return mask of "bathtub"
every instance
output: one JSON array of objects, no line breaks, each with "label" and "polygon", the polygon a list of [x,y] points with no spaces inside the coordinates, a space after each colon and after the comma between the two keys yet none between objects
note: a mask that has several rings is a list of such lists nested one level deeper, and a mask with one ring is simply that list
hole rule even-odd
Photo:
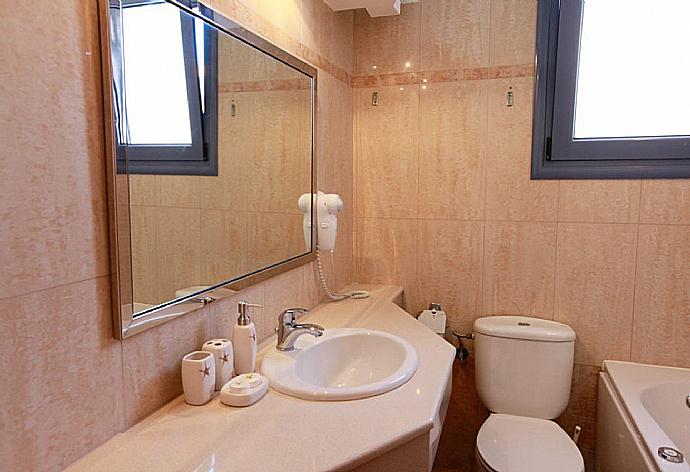
[{"label": "bathtub", "polygon": [[[596,472],[690,472],[690,406],[687,398],[690,393],[690,369],[674,368],[615,361],[604,361],[598,387],[597,423],[596,432]],[[683,463],[673,463],[662,458],[659,453],[661,447],[670,447],[684,454]]]}]

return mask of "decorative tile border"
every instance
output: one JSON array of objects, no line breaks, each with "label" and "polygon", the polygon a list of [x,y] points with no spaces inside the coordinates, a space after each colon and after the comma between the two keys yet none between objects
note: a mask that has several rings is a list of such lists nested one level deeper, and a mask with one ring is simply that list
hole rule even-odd
[{"label": "decorative tile border", "polygon": [[219,92],[223,93],[232,92],[248,92],[271,91],[307,90],[310,90],[311,84],[309,79],[282,79],[278,80],[268,80],[244,81],[220,83],[218,87]]},{"label": "decorative tile border", "polygon": [[525,77],[534,76],[534,64],[522,64],[518,65],[486,67],[432,71],[386,74],[356,77],[352,78],[352,88],[364,88],[378,86],[411,85],[426,83],[456,82],[463,80],[478,80]]}]

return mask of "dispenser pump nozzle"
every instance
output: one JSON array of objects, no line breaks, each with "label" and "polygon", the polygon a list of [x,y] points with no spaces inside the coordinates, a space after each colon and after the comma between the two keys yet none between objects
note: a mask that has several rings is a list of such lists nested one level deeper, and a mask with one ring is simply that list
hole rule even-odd
[{"label": "dispenser pump nozzle", "polygon": [[250,308],[253,307],[259,308],[263,308],[263,305],[251,303],[244,301],[240,301],[238,304],[238,325],[244,326],[249,325],[251,321],[250,314]]}]

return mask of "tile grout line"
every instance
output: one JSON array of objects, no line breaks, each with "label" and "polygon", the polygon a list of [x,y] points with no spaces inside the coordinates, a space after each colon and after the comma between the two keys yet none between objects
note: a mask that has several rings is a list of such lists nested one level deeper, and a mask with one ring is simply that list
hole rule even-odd
[{"label": "tile grout line", "polygon": [[5,297],[0,297],[0,302],[8,301],[22,297],[36,294],[49,291],[50,290],[65,288],[74,285],[80,284],[85,282],[98,280],[104,278],[110,278],[111,276],[110,272],[107,273],[90,277],[84,279],[80,279],[51,286],[35,290],[32,290],[15,294]]},{"label": "tile grout line", "polygon": [[558,239],[559,231],[561,226],[560,215],[560,190],[561,180],[557,180],[555,192],[556,196],[556,231],[555,248],[554,261],[553,284],[552,316],[552,320],[556,320],[556,316],[557,282],[558,258],[559,247],[558,244]]},{"label": "tile grout line", "polygon": [[[533,223],[556,224],[554,223],[577,225],[612,225],[623,226],[638,225],[634,222],[614,222],[582,221],[569,221],[547,220],[522,220],[524,219],[515,220],[503,219],[461,218],[418,217],[418,219],[429,221],[443,221],[450,222],[454,221],[471,222],[479,222],[483,221],[501,223]],[[356,216],[356,218],[367,219],[409,220],[416,218],[397,216],[365,215],[363,216]],[[640,226],[680,227],[690,228],[690,224],[673,224],[651,223],[639,223]]]},{"label": "tile grout line", "polygon": [[[357,101],[358,97],[356,92],[352,85],[352,79],[348,85],[350,91],[351,133],[351,146],[350,150],[351,154],[351,164],[352,178],[350,183],[351,207],[352,205],[351,218],[351,240],[350,244],[351,264],[351,271],[349,283],[356,283],[358,278],[357,271],[356,232],[356,192],[355,188],[356,182],[356,141],[357,119]],[[356,26],[355,12],[352,13],[352,69],[354,74],[355,67],[357,63],[357,52],[355,36]]]},{"label": "tile grout line", "polygon": [[[352,258],[353,272],[352,277],[354,282],[359,282],[359,266],[358,262],[359,258],[357,240],[357,221],[359,210],[359,206],[357,203],[357,189],[358,173],[357,169],[358,157],[359,113],[358,101],[359,99],[359,94],[354,88],[350,86],[352,91],[352,115],[353,119],[352,134],[352,181],[351,185],[352,195],[352,219],[353,223],[352,232]],[[357,64],[357,49],[355,45],[355,20],[353,14],[353,69]]]},{"label": "tile grout line", "polygon": [[[489,92],[489,87],[485,83],[484,90],[484,103],[485,119],[484,130],[487,139],[483,140],[483,144],[482,148],[483,152],[483,196],[484,200],[483,204],[482,227],[482,256],[480,268],[479,287],[479,316],[485,316],[484,296],[484,292],[486,288],[486,279],[487,241],[487,215],[486,211],[487,205],[487,197],[488,161],[487,163],[488,150],[486,146],[490,130],[490,115]],[[493,2],[489,1],[489,15],[488,52],[487,63],[491,66],[491,31]]]},{"label": "tile grout line", "polygon": [[638,198],[638,206],[637,229],[634,260],[633,277],[632,309],[631,320],[631,330],[630,339],[629,360],[632,361],[633,357],[633,350],[635,335],[635,309],[636,303],[637,281],[637,270],[639,251],[641,222],[640,223],[641,217],[642,187],[645,182],[641,182],[640,187],[640,194]]},{"label": "tile grout line", "polygon": [[[416,255],[416,267],[415,282],[416,286],[415,291],[418,304],[424,297],[422,292],[421,273],[421,268],[422,262],[420,256],[421,243],[420,232],[420,175],[422,164],[421,128],[422,108],[422,100],[421,85],[417,84],[418,103],[416,128],[417,150],[417,164],[416,187],[416,208],[415,215],[416,237],[415,243]],[[423,15],[424,11],[423,4],[420,4],[419,10],[418,27],[418,40],[417,44],[418,54],[418,67],[421,72],[423,61],[422,36]],[[421,307],[415,307],[416,310]]]}]

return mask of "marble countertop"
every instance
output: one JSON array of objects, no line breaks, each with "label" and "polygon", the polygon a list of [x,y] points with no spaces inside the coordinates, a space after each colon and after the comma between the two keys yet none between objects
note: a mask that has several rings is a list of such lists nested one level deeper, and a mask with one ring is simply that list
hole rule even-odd
[{"label": "marble countertop", "polygon": [[[179,397],[130,429],[114,437],[69,467],[69,472],[126,471],[206,472],[211,471],[258,471],[267,472],[275,470],[326,471],[348,469],[365,463],[431,430],[434,417],[442,401],[445,380],[449,377],[454,354],[452,347],[393,302],[403,292],[400,287],[356,285],[349,288],[370,290],[371,298],[359,300],[347,300],[319,305],[301,320],[321,324],[326,328],[353,327],[369,328],[393,333],[407,340],[416,348],[419,358],[419,367],[411,379],[399,388],[385,394],[364,399],[338,402],[312,402],[291,397],[270,389],[265,397],[251,407],[235,408],[221,404],[217,394],[207,405],[197,407],[188,405]],[[274,348],[275,336],[260,346],[259,361],[266,350]]]}]

